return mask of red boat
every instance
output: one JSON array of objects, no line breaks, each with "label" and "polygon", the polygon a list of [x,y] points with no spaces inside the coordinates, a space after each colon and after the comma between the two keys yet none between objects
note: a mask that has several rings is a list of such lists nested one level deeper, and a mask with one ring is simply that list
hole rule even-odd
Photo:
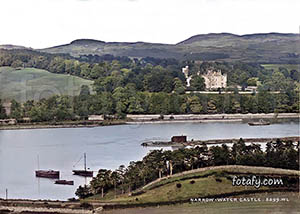
[{"label": "red boat", "polygon": [[60,174],[59,171],[49,170],[37,170],[36,172],[35,170],[36,177],[50,178],[53,179],[59,179]]},{"label": "red boat", "polygon": [[93,171],[83,170],[73,170],[73,174],[76,175],[87,177],[93,177]]},{"label": "red boat", "polygon": [[86,163],[86,153],[84,153],[84,169],[82,170],[72,170],[73,174],[76,175],[82,176],[85,177],[93,177],[93,171],[91,171],[87,170]]},{"label": "red boat", "polygon": [[74,185],[74,181],[61,180],[57,180],[56,179],[55,184],[68,185]]}]

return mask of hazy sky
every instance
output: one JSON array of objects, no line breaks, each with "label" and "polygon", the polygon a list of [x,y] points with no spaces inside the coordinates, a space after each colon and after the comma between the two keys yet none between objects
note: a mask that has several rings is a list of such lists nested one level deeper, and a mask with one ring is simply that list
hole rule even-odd
[{"label": "hazy sky", "polygon": [[106,41],[125,41],[132,42],[139,41],[165,43],[176,43],[198,34],[225,32],[238,34],[261,33],[267,32],[298,33],[300,21],[300,0],[294,0],[0,0],[0,44],[13,44],[36,48],[43,48],[68,43],[75,39],[84,38],[96,39]]}]

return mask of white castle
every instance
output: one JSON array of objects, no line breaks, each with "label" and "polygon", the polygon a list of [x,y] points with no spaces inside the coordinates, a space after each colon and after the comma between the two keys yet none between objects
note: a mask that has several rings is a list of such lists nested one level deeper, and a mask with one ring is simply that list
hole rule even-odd
[{"label": "white castle", "polygon": [[182,72],[183,72],[187,81],[187,87],[189,87],[190,86],[191,76],[189,76],[189,67],[187,66],[182,68]]},{"label": "white castle", "polygon": [[227,74],[222,75],[222,74],[221,70],[215,71],[211,69],[209,69],[206,74],[202,75],[203,79],[204,77],[206,87],[207,89],[211,89],[226,88],[227,86]]},{"label": "white castle", "polygon": [[[206,89],[211,89],[226,88],[227,86],[227,74],[222,75],[221,69],[216,71],[212,69],[208,69],[206,73],[207,74],[202,75],[205,81]],[[189,76],[189,67],[187,66],[183,68],[182,67],[182,72],[183,72],[187,80],[187,87],[189,87],[190,86],[191,76]],[[198,72],[197,75],[200,75],[200,72]]]}]

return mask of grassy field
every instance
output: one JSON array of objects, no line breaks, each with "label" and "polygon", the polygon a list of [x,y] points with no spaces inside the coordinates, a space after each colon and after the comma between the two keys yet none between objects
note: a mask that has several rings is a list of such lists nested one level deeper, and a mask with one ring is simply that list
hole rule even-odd
[{"label": "grassy field", "polygon": [[25,102],[27,100],[38,100],[42,98],[47,98],[53,95],[72,95],[70,96],[78,95],[80,91],[80,87],[83,85],[87,85],[91,87],[93,81],[87,80],[77,77],[68,75],[60,74],[54,74],[49,72],[45,70],[30,68],[20,69],[16,69],[9,67],[0,67],[0,98],[4,100],[10,100],[14,99],[21,102]]},{"label": "grassy field", "polygon": [[[246,191],[253,191],[258,189],[252,186],[247,187],[243,186],[232,186],[232,178],[233,174],[237,175],[247,173],[245,174],[266,175],[274,174],[281,175],[299,175],[299,171],[277,169],[262,167],[227,166],[223,167],[204,168],[190,171],[183,174],[173,175],[172,177],[154,182],[150,185],[148,185],[140,190],[135,192],[135,195],[130,196],[126,194],[114,198],[114,191],[110,192],[103,198],[99,195],[90,198],[86,201],[100,201],[109,203],[132,204],[162,203],[167,202],[176,202],[188,200],[192,198],[205,197],[223,194],[237,193],[242,194]],[[265,191],[270,190],[269,187],[260,187],[259,190]],[[177,184],[181,184],[181,188],[178,188]]]},{"label": "grassy field", "polygon": [[300,66],[296,64],[263,64],[262,66],[266,69],[273,69],[275,71],[279,71],[279,68],[282,67],[283,67],[289,70],[289,71],[294,70],[299,70],[300,68]]}]

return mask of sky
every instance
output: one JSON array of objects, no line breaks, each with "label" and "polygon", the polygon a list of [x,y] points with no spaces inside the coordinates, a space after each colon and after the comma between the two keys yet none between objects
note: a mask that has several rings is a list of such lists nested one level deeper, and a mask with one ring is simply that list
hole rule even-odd
[{"label": "sky", "polygon": [[295,0],[0,0],[0,44],[12,44],[35,48],[44,48],[69,43],[76,39],[95,39],[110,42],[135,42],[139,41],[148,42],[175,44],[197,34],[228,32],[241,35],[243,34],[277,32],[284,33],[299,33],[300,17],[300,0]]}]

